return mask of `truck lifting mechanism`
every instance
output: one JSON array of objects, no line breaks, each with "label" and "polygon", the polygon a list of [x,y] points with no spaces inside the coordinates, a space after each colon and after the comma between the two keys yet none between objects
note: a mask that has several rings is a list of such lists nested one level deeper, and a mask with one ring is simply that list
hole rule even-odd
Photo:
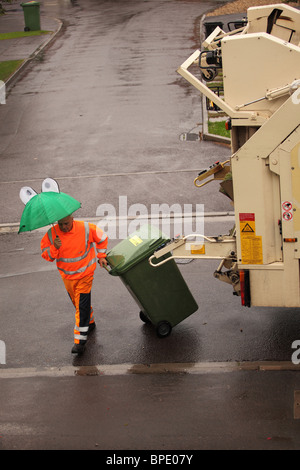
[{"label": "truck lifting mechanism", "polygon": [[[195,179],[194,184],[199,188],[214,180],[221,180],[222,191],[234,202],[235,226],[229,235],[215,237],[199,235],[187,236],[173,241],[155,252],[149,260],[151,265],[158,266],[174,258],[218,259],[220,263],[214,274],[216,278],[232,285],[234,294],[241,296],[242,306],[257,306],[300,307],[300,91],[300,11],[285,4],[276,4],[247,9],[247,23],[244,27],[225,33],[219,26],[206,38],[202,45],[203,51],[197,50],[179,67],[177,72],[227,114],[231,124],[231,156],[229,160],[212,164],[210,168],[201,172]],[[221,70],[223,74],[224,97],[217,96],[206,84]],[[162,256],[170,252],[173,257],[161,260]]]}]

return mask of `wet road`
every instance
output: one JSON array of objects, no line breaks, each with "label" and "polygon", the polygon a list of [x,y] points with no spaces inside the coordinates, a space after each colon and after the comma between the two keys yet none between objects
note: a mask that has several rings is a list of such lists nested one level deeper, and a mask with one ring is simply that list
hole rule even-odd
[{"label": "wet road", "polygon": [[[1,173],[0,192],[2,200],[1,222],[19,222],[23,207],[18,195],[21,185],[31,185],[38,191],[44,178],[50,175],[59,181],[61,190],[72,195],[83,203],[76,215],[96,222],[99,205],[104,204],[115,209],[116,216],[139,215],[139,210],[144,208],[145,223],[152,212],[157,213],[157,204],[174,205],[196,213],[202,203],[206,215],[233,210],[229,200],[218,192],[218,183],[212,183],[199,190],[193,185],[196,169],[205,167],[217,158],[226,159],[231,151],[226,147],[209,142],[182,142],[178,136],[202,121],[200,96],[197,92],[176,74],[175,70],[198,45],[200,17],[213,3],[177,0],[115,2],[90,0],[83,3],[51,0],[43,2],[42,14],[58,17],[65,23],[62,32],[10,91],[6,105],[0,108],[1,136]],[[298,328],[298,309],[244,309],[232,294],[231,287],[214,279],[212,275],[217,266],[215,261],[194,261],[180,268],[200,308],[197,313],[178,326],[166,343],[153,344],[153,335],[137,318],[137,306],[120,281],[97,269],[93,295],[95,309],[101,312],[99,320],[100,339],[96,334],[95,346],[85,358],[85,364],[219,361],[290,360],[291,346]],[[41,259],[39,241],[44,231],[18,235],[6,233],[1,236],[1,280],[6,301],[6,311],[14,312],[18,316],[26,315],[28,334],[13,332],[13,347],[10,340],[12,323],[1,324],[2,338],[8,342],[9,363],[15,366],[58,365],[70,363],[69,350],[66,346],[72,314],[55,267]],[[234,224],[233,217],[206,217],[204,224],[205,235],[227,234]],[[170,225],[171,236],[187,233],[183,224],[175,229],[172,221]],[[118,243],[121,232],[120,223],[109,243],[109,248]],[[37,323],[39,343],[32,341],[31,323]],[[134,229],[134,221],[129,220],[124,232]],[[20,343],[25,347],[27,355],[20,354]],[[43,325],[37,322],[39,314],[43,316]],[[57,292],[53,309],[53,292]],[[115,338],[121,338],[120,344],[115,344]],[[18,292],[17,301],[12,292]]]},{"label": "wet road", "polygon": [[60,17],[65,21],[62,33],[51,46],[33,65],[21,82],[14,87],[9,97],[8,106],[0,108],[1,131],[0,152],[2,158],[0,196],[5,210],[1,212],[0,223],[19,221],[22,210],[18,196],[21,180],[39,190],[41,181],[49,175],[58,179],[62,190],[75,196],[82,202],[82,210],[78,212],[78,217],[95,217],[98,205],[104,202],[118,207],[119,195],[128,196],[128,205],[139,203],[147,205],[166,202],[170,204],[203,203],[206,211],[231,209],[229,202],[213,188],[208,188],[202,195],[192,183],[200,168],[229,155],[228,149],[214,146],[209,143],[181,142],[179,136],[202,123],[200,95],[175,72],[178,67],[199,44],[199,18],[213,3],[176,0],[171,2],[159,1],[116,1],[112,2],[93,0],[78,2],[78,6],[70,7],[70,1],[43,1],[44,13]]},{"label": "wet road", "polygon": [[[174,1],[145,1],[113,2],[89,0],[85,2],[43,1],[42,14],[60,18],[64,24],[62,31],[51,45],[30,67],[9,93],[6,105],[0,108],[1,134],[1,172],[0,193],[2,200],[1,222],[18,222],[24,207],[18,197],[20,186],[29,185],[39,191],[43,178],[51,176],[58,180],[61,190],[72,195],[82,202],[82,208],[75,215],[96,221],[97,208],[104,203],[114,208],[117,216],[137,215],[142,207],[150,215],[156,204],[177,205],[183,210],[187,207],[189,212],[198,212],[198,204],[203,204],[206,214],[233,210],[229,200],[219,193],[216,185],[210,184],[202,192],[192,184],[197,170],[217,159],[228,158],[229,148],[208,142],[181,142],[180,135],[202,121],[200,96],[174,71],[198,44],[200,17],[213,3]],[[9,364],[15,366],[59,365],[70,363],[69,349],[65,343],[71,331],[69,325],[73,315],[54,266],[44,261],[40,255],[41,232],[2,235],[2,283],[6,301],[6,310],[27,316],[26,328],[36,323],[37,315],[43,315],[43,325],[39,323],[39,343],[33,342],[31,333],[18,337],[18,332],[12,333],[13,321],[1,326],[2,339],[7,342]],[[136,305],[119,280],[97,270],[95,282],[94,305],[100,310],[99,327],[101,338],[84,358],[85,363],[111,363],[174,361],[223,360],[224,348],[212,356],[213,348],[202,354],[197,331],[187,325],[187,337],[180,340],[186,345],[173,349],[176,344],[158,349],[144,333],[148,331],[140,322],[136,325]],[[207,284],[199,289],[202,266],[194,262],[182,267],[188,283],[201,307],[201,312],[219,311],[217,304],[210,306],[214,265],[209,269]],[[221,227],[210,219],[205,234],[227,233],[234,223],[230,218]],[[231,302],[240,310],[239,300],[233,298],[227,286],[218,286],[224,289]],[[115,237],[110,237],[109,248],[118,242],[121,230],[118,225]],[[176,227],[171,236],[184,233],[184,227]],[[20,354],[20,343],[27,350],[26,355]],[[120,200],[127,199],[121,215]],[[115,345],[115,338],[123,338],[119,345]],[[53,309],[53,293],[58,291]],[[11,289],[18,294],[18,299],[11,295]],[[238,359],[245,359],[245,353],[241,352]],[[51,323],[56,331],[48,332]],[[133,221],[124,229],[130,231]],[[230,359],[238,355],[229,353]],[[200,315],[199,322],[206,322]]]},{"label": "wet road", "polygon": [[[155,329],[150,325],[146,325],[139,319],[139,308],[119,278],[111,276],[104,270],[96,269],[92,298],[98,329],[90,335],[88,348],[84,356],[72,358],[70,353],[73,339],[73,309],[55,266],[41,259],[39,244],[43,232],[37,232],[17,237],[12,246],[13,234],[1,235],[2,253],[2,263],[0,271],[2,296],[5,307],[2,311],[11,313],[1,317],[1,338],[7,345],[7,368],[38,367],[91,366],[97,364],[147,364],[249,361],[291,361],[293,341],[298,339],[298,309],[254,308],[249,309],[241,306],[240,298],[233,296],[231,287],[213,278],[213,274],[218,262],[195,260],[188,264],[178,265],[199,307],[198,311],[176,326],[169,337],[161,340],[156,335]],[[205,219],[205,234],[227,233],[233,222],[230,217],[225,222],[222,217]],[[110,241],[110,247],[116,245],[117,241]],[[23,327],[16,329],[16,324]]]},{"label": "wet road", "polygon": [[[298,421],[293,419],[293,392],[300,387],[299,378],[292,372],[277,374],[248,371],[222,373],[214,372],[213,365],[220,363],[235,364],[239,361],[291,361],[291,343],[298,338],[298,309],[244,309],[228,286],[213,279],[215,262],[192,262],[179,267],[199,306],[199,311],[173,329],[170,337],[160,341],[152,328],[141,323],[137,306],[120,281],[100,269],[96,272],[92,299],[96,315],[97,329],[91,336],[86,354],[80,358],[71,358],[73,312],[56,269],[41,259],[39,245],[42,232],[18,235],[14,232],[1,234],[1,296],[0,339],[6,343],[6,363],[0,371],[8,374],[0,384],[0,448],[196,449],[203,448],[299,448]],[[120,196],[127,196],[127,205],[140,204],[150,213],[154,204],[188,204],[192,213],[197,211],[197,204],[203,204],[206,214],[232,211],[232,206],[213,183],[201,191],[193,186],[198,169],[229,156],[229,148],[208,142],[182,142],[179,135],[195,127],[201,129],[201,103],[198,93],[176,74],[176,69],[199,45],[199,17],[215,3],[182,0],[126,1],[77,1],[50,0],[43,2],[42,13],[62,19],[65,25],[53,44],[36,59],[10,92],[5,106],[0,108],[1,139],[0,144],[1,171],[0,192],[2,206],[0,223],[18,223],[23,209],[18,196],[20,186],[27,184],[39,191],[43,179],[49,175],[58,180],[61,189],[83,202],[77,217],[96,220],[97,206],[109,203],[119,213]],[[226,234],[233,224],[232,217],[205,218],[205,235]],[[174,374],[147,374],[156,365],[167,371],[171,364],[179,365],[179,372]],[[197,370],[197,364],[208,364],[206,369],[191,375],[180,367]],[[145,412],[148,424],[146,441],[139,439],[145,427]],[[95,377],[74,377],[74,370]],[[131,370],[143,366],[143,374]],[[110,239],[110,248],[119,240]]]}]

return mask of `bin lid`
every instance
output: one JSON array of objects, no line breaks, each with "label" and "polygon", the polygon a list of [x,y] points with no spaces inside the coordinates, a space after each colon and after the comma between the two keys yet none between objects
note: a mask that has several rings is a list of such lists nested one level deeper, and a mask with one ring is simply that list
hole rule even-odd
[{"label": "bin lid", "polygon": [[112,269],[110,273],[113,275],[119,275],[124,273],[137,264],[149,256],[161,245],[169,240],[157,227],[149,225],[143,225],[140,229],[132,233],[127,239],[123,240],[107,253],[107,260]]},{"label": "bin lid", "polygon": [[23,7],[38,6],[40,5],[40,2],[36,1],[28,1],[30,2],[21,3],[20,5]]}]

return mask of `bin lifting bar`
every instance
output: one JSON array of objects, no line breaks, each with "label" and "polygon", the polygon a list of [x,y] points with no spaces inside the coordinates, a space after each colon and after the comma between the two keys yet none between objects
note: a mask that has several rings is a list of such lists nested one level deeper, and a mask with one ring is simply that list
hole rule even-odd
[{"label": "bin lifting bar", "polygon": [[[197,187],[201,187],[207,184],[212,181],[217,180],[223,180],[226,175],[230,170],[230,166],[224,166],[228,163],[230,163],[230,159],[229,159],[225,161],[221,163],[222,162],[217,162],[211,166],[211,167],[206,170],[201,171],[198,176],[194,180],[194,185]],[[201,181],[212,175],[215,175],[211,179],[201,184],[197,183]]]},{"label": "bin lifting bar", "polygon": [[[204,94],[226,113],[229,117],[234,118],[247,118],[258,121],[258,116],[256,112],[246,111],[238,111],[234,109],[229,105],[225,101],[219,97],[210,89],[189,71],[188,72],[188,68],[196,62],[199,58],[200,50],[196,50],[177,70],[178,73],[190,83],[199,91]],[[265,119],[262,120],[265,121]]]},{"label": "bin lifting bar", "polygon": [[[201,234],[191,234],[179,239],[175,240],[153,254],[148,260],[151,266],[158,267],[172,259],[196,259],[198,258],[230,260],[234,261],[236,258],[236,238],[231,236],[225,236],[213,238],[214,237],[208,237]],[[192,237],[200,237],[209,242],[206,246],[212,245],[212,254],[198,253],[178,254],[174,254],[162,261],[154,264],[152,261],[155,257],[157,259],[170,252],[175,251],[181,248],[180,253],[182,252],[182,248],[186,243],[187,239]],[[186,248],[184,249],[188,252]]]}]

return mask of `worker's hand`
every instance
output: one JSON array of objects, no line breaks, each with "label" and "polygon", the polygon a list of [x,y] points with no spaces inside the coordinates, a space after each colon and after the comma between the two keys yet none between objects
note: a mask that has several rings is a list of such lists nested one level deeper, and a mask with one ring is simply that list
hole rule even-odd
[{"label": "worker's hand", "polygon": [[61,247],[62,243],[59,237],[57,235],[55,239],[54,238],[54,243],[53,243],[56,249],[59,249]]},{"label": "worker's hand", "polygon": [[102,268],[107,266],[107,262],[106,258],[101,257],[101,258],[98,259],[98,262],[99,264]]}]

